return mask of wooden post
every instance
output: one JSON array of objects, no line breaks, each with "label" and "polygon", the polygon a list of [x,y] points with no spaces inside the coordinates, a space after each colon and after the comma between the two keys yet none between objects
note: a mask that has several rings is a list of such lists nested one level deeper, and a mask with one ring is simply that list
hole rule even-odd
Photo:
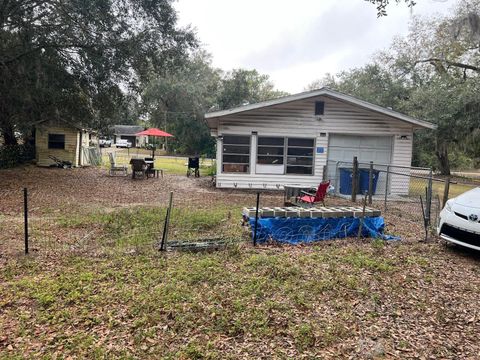
[{"label": "wooden post", "polygon": [[370,161],[369,173],[369,177],[368,196],[368,202],[370,206],[372,203],[373,185],[373,161]]},{"label": "wooden post", "polygon": [[28,223],[28,193],[27,188],[24,188],[24,234],[25,252],[26,256],[29,252],[29,242]]},{"label": "wooden post", "polygon": [[353,160],[352,179],[352,189],[351,200],[352,202],[356,202],[357,187],[358,167],[358,162],[357,157],[354,157]]},{"label": "wooden post", "polygon": [[448,199],[449,195],[450,180],[450,176],[448,176],[445,181],[444,190],[442,205],[442,208],[446,206],[445,205]]},{"label": "wooden post", "polygon": [[363,200],[363,208],[361,217],[359,222],[358,239],[360,239],[362,232],[365,215],[366,207],[367,198],[367,194],[365,194],[365,196]]}]

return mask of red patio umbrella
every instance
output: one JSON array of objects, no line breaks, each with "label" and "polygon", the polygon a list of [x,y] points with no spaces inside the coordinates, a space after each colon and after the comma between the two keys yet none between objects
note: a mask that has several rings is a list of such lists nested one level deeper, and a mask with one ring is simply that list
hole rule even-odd
[{"label": "red patio umbrella", "polygon": [[[143,131],[135,134],[138,136],[145,136],[164,137],[173,137],[173,135],[166,132],[157,128],[150,128],[148,129]],[[152,157],[154,157],[155,149],[155,147],[154,146],[152,153]]]}]

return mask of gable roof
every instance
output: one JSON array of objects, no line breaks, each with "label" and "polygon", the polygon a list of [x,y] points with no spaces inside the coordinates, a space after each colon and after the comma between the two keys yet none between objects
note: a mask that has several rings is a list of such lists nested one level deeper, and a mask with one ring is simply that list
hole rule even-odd
[{"label": "gable roof", "polygon": [[97,131],[90,128],[87,128],[81,125],[81,124],[66,120],[62,118],[51,120],[53,119],[45,119],[33,122],[31,125],[35,126],[40,124],[49,123],[53,121],[56,121],[64,123],[64,124],[76,129],[80,131],[84,131],[90,133],[97,133]]},{"label": "gable roof", "polygon": [[390,109],[361,100],[352,96],[341,93],[325,87],[319,89],[286,96],[257,103],[246,105],[230,109],[206,113],[205,118],[210,128],[212,124],[208,119],[212,119],[244,112],[281,104],[319,96],[325,96],[347,103],[369,110],[392,117],[411,124],[418,128],[436,129],[436,125],[426,121],[417,119]]},{"label": "gable roof", "polygon": [[114,125],[113,127],[113,131],[115,135],[129,135],[134,136],[138,133],[143,131],[144,127],[143,126],[131,125]]}]

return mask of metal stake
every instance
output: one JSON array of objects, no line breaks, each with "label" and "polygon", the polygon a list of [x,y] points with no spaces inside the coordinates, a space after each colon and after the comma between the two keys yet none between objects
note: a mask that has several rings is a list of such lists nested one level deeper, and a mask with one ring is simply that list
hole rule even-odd
[{"label": "metal stake", "polygon": [[24,190],[24,233],[25,251],[26,256],[29,252],[29,242],[28,223],[28,193],[27,188],[22,189]]},{"label": "metal stake", "polygon": [[164,226],[164,229],[161,242],[160,251],[165,251],[166,249],[166,245],[168,237],[168,232],[170,219],[171,215],[173,199],[173,192],[174,191],[170,192],[169,202],[169,206],[167,210]]},{"label": "metal stake", "polygon": [[256,212],[255,217],[254,232],[253,245],[256,246],[257,242],[257,232],[258,218],[259,208],[260,194],[261,193],[257,192],[256,205]]}]

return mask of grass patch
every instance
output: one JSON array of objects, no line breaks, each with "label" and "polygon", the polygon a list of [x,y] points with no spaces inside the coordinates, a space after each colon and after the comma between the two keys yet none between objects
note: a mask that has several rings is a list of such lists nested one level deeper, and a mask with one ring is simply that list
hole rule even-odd
[{"label": "grass patch", "polygon": [[[188,159],[187,157],[179,157],[161,156],[157,155],[155,158],[155,167],[162,169],[169,174],[182,175],[186,174]],[[141,149],[133,149],[129,152],[123,150],[116,152],[115,156],[117,164],[130,166],[129,163],[131,158],[140,157],[150,157],[152,152]],[[206,159],[200,158],[200,176],[212,176],[215,172],[215,165],[213,159]],[[108,155],[105,151],[102,156],[102,162],[105,168],[110,168],[110,164]]]}]

